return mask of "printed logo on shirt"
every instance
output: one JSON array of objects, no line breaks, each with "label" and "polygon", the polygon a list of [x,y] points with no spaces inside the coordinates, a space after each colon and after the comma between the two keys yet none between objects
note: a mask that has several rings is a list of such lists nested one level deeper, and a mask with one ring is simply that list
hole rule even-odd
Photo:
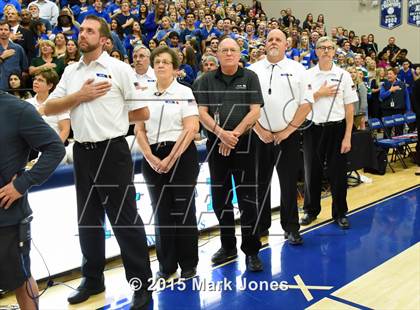
[{"label": "printed logo on shirt", "polygon": [[235,86],[235,89],[238,90],[245,90],[247,89],[247,85],[245,84],[239,84]]}]

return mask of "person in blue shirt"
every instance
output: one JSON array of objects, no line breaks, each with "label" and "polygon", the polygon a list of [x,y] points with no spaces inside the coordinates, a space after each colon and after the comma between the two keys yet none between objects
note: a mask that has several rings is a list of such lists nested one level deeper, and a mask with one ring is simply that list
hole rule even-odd
[{"label": "person in blue shirt", "polygon": [[144,30],[146,31],[145,36],[146,34],[146,42],[144,43],[148,44],[155,34],[160,24],[161,20],[165,15],[165,4],[163,3],[158,3],[160,4],[156,5],[155,11],[149,13],[144,24]]},{"label": "person in blue shirt", "polygon": [[67,39],[71,39],[76,40],[78,39],[79,30],[73,23],[71,16],[69,16],[67,12],[63,10],[60,14],[57,20],[57,26],[54,27],[52,31],[53,34],[56,35],[59,33],[63,33]]},{"label": "person in blue shirt", "polygon": [[132,26],[133,24],[135,19],[133,15],[131,15],[130,10],[130,5],[128,1],[129,0],[123,0],[121,4],[121,13],[115,16],[115,19],[117,19],[123,29],[125,35],[131,34],[132,30]]},{"label": "person in blue shirt", "polygon": [[407,89],[410,96],[412,95],[412,90],[414,83],[415,77],[414,79],[415,75],[414,69],[410,68],[410,62],[407,60],[402,63],[402,67],[398,73],[398,79],[406,84]]},{"label": "person in blue shirt", "polygon": [[107,12],[103,9],[103,2],[100,0],[95,0],[95,1],[92,6],[92,8],[85,12],[80,14],[77,21],[81,24],[85,18],[85,17],[89,15],[93,15],[104,18],[107,22],[107,23],[111,23],[111,19]]},{"label": "person in blue shirt", "polygon": [[17,73],[20,75],[28,70],[28,61],[23,48],[19,45],[9,40],[10,36],[10,27],[5,20],[0,20],[0,89],[4,90],[8,88],[8,80],[11,73]]},{"label": "person in blue shirt", "polygon": [[[193,13],[188,13],[186,16],[186,27],[185,29],[181,31],[180,38],[183,43],[185,43],[187,39],[187,37],[188,35],[190,39],[196,33],[196,29],[194,25],[195,21],[195,17]],[[201,30],[200,33],[201,35]]]},{"label": "person in blue shirt", "polygon": [[78,20],[79,15],[84,13],[93,8],[87,3],[87,0],[79,0],[79,3],[72,6],[71,5],[71,10],[73,11],[75,19]]},{"label": "person in blue shirt", "polygon": [[173,30],[171,27],[171,23],[169,17],[166,16],[161,19],[161,24],[159,28],[157,29],[159,29],[154,36],[155,40],[156,38],[159,42],[163,40],[168,44],[169,42],[169,38],[168,40],[169,35]]},{"label": "person in blue shirt", "polygon": [[299,60],[301,64],[306,68],[304,69],[308,69],[310,68],[312,64],[312,60],[316,57],[315,52],[314,50],[309,48],[309,37],[305,36],[301,36],[301,47],[298,49],[299,53]]},{"label": "person in blue shirt", "polygon": [[6,5],[13,5],[20,14],[21,10],[21,6],[20,3],[16,0],[0,0],[0,19],[3,19],[4,17],[4,9]]},{"label": "person in blue shirt", "polygon": [[[380,89],[379,96],[380,101],[381,105],[382,116],[390,116],[396,114],[402,114],[407,111],[411,111],[410,97],[405,83],[397,79],[397,69],[393,68],[389,68],[387,71],[387,79],[382,85]],[[403,132],[403,126],[396,126],[395,131],[396,135],[401,135]],[[387,134],[390,135],[390,131],[387,127]]]},{"label": "person in blue shirt", "polygon": [[288,46],[286,51],[285,54],[288,59],[294,60],[298,62],[300,61],[300,55],[299,51],[296,47],[296,43],[294,41],[292,37],[288,37],[287,40],[287,42]]}]

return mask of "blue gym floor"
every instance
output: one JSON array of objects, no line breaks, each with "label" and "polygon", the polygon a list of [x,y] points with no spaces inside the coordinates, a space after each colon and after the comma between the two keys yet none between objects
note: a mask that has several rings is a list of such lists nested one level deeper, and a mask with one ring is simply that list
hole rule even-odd
[{"label": "blue gym floor", "polygon": [[[210,269],[205,273],[201,272],[197,277],[180,284],[175,284],[158,293],[153,294],[154,302],[150,309],[296,309],[304,309],[326,297],[357,308],[368,309],[362,305],[357,304],[332,296],[331,293],[351,282],[420,241],[420,187],[414,188],[354,211],[349,216],[351,228],[345,232],[332,222],[323,223],[304,231],[304,245],[296,247],[281,241],[279,237],[260,251],[260,256],[264,264],[264,271],[259,273],[246,272],[243,260],[244,256],[240,255],[238,260]],[[100,309],[129,309],[130,295],[126,298]],[[213,285],[218,281],[226,283],[225,290]],[[285,280],[279,289],[270,289],[270,283],[274,287]],[[256,289],[255,285],[268,285],[268,288]],[[242,288],[244,281],[249,285],[246,289]],[[201,285],[201,291],[196,287]]]}]

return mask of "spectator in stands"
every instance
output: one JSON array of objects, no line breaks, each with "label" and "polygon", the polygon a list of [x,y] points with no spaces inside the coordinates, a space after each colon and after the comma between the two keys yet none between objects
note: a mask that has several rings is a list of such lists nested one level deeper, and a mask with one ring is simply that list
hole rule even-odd
[{"label": "spectator in stands", "polygon": [[121,61],[124,61],[124,58],[122,54],[119,50],[115,49],[111,51],[110,56],[117,59]]},{"label": "spectator in stands", "polygon": [[53,2],[49,0],[35,0],[28,5],[31,6],[32,4],[36,4],[39,9],[39,17],[48,20],[53,27],[57,24],[57,20],[59,15],[59,9],[57,5]]},{"label": "spectator in stands", "polygon": [[376,74],[376,70],[377,68],[376,63],[373,59],[368,56],[368,57],[364,58],[366,59],[366,68],[368,72],[368,76],[369,82],[374,78],[375,78]]},{"label": "spectator in stands", "polygon": [[145,40],[145,36],[142,34],[140,25],[138,21],[134,21],[133,24],[132,29],[132,33],[126,36],[124,40],[124,45],[127,51],[129,60],[129,63],[132,63],[132,56],[134,47],[139,44],[143,44]]},{"label": "spectator in stands", "polygon": [[10,27],[5,20],[0,20],[0,90],[8,89],[8,80],[11,73],[16,73],[23,76],[25,79],[25,75],[28,69],[28,61],[24,50],[21,46],[10,41]]},{"label": "spectator in stands", "polygon": [[348,65],[347,66],[346,58],[343,53],[339,52],[338,51],[336,58],[336,62],[337,60],[336,64],[337,66],[343,69],[346,69]]},{"label": "spectator in stands", "polygon": [[[379,95],[381,103],[381,110],[382,116],[390,116],[396,114],[402,114],[406,111],[411,111],[411,107],[409,94],[405,84],[397,79],[398,69],[394,68],[388,68],[387,71],[387,80],[385,81],[380,89],[380,93]],[[403,133],[403,126],[397,126],[395,129],[395,133],[399,135]],[[391,131],[387,130],[389,136]]]},{"label": "spectator in stands", "polygon": [[370,51],[374,51],[377,55],[378,51],[378,46],[376,42],[375,43],[374,39],[375,41],[374,36],[373,34],[369,34],[367,38],[368,38],[368,54],[369,52]]},{"label": "spectator in stands", "polygon": [[68,112],[63,113],[58,115],[46,116],[44,112],[45,105],[44,105],[50,93],[53,91],[59,80],[57,73],[53,69],[49,69],[41,72],[34,77],[33,82],[33,89],[35,96],[27,100],[26,101],[32,104],[37,110],[46,122],[49,126],[50,125],[59,136],[62,142],[65,143],[69,135],[70,131],[70,117]]},{"label": "spectator in stands", "polygon": [[299,56],[299,62],[306,68],[304,69],[308,69],[311,67],[316,56],[314,50],[309,49],[309,37],[307,36],[302,36],[300,41]]},{"label": "spectator in stands", "polygon": [[75,62],[78,62],[81,56],[80,51],[78,47],[77,41],[71,39],[67,41],[66,48],[66,52],[64,58],[64,62],[65,66],[66,66]]},{"label": "spectator in stands", "polygon": [[50,35],[52,32],[52,27],[50,21],[39,16],[40,12],[39,8],[37,4],[32,2],[28,6],[28,10],[30,11],[32,18],[32,22],[38,21],[42,22],[45,26],[47,35]]},{"label": "spectator in stands", "polygon": [[54,35],[58,35],[58,33],[62,33],[67,39],[70,39],[77,40],[79,32],[78,28],[74,25],[73,20],[73,18],[70,13],[66,10],[62,10],[58,18],[56,27],[53,28],[52,32]]},{"label": "spectator in stands", "polygon": [[150,88],[154,85],[156,81],[156,77],[154,71],[150,65],[150,52],[145,45],[138,45],[134,48],[133,55],[133,61],[137,82],[136,88],[144,91]]},{"label": "spectator in stands", "polygon": [[6,19],[9,25],[11,33],[10,34],[10,39],[15,43],[20,45],[24,50],[28,60],[28,63],[34,57],[35,53],[35,37],[31,31],[24,28],[20,25],[19,20],[19,16],[17,10],[9,10],[6,15]]},{"label": "spectator in stands", "polygon": [[319,37],[319,33],[315,31],[314,30],[311,34],[310,48],[313,49],[315,49],[316,43],[318,41]]},{"label": "spectator in stands", "polygon": [[20,13],[21,11],[21,3],[17,0],[0,0],[0,20],[4,18],[4,10],[7,5],[13,5],[16,10]]},{"label": "spectator in stands", "polygon": [[388,45],[383,48],[382,52],[390,51],[388,52],[390,52],[391,59],[400,49],[395,43],[396,40],[395,37],[391,36],[388,40]]},{"label": "spectator in stands", "polygon": [[62,33],[57,33],[53,41],[55,45],[56,54],[57,58],[60,58],[65,56],[67,40],[68,40],[64,34]]},{"label": "spectator in stands", "polygon": [[310,31],[312,29],[312,25],[314,22],[312,13],[308,13],[303,23],[302,28]]},{"label": "spectator in stands", "polygon": [[356,128],[362,130],[366,129],[365,123],[367,119],[367,106],[368,108],[367,99],[367,89],[364,83],[359,74],[359,70],[355,67],[348,67],[347,70],[350,74],[357,92],[358,97],[358,101],[354,103],[354,119],[353,123]]},{"label": "spectator in stands", "polygon": [[169,42],[168,38],[173,29],[171,27],[171,22],[169,18],[169,17],[166,16],[162,18],[161,23],[159,29],[154,36],[158,42],[163,41]]},{"label": "spectator in stands", "polygon": [[186,63],[186,58],[183,52],[177,50],[178,59],[179,67],[177,71],[177,76],[178,80],[186,83],[190,85],[192,85],[195,79],[195,75],[193,70],[191,66],[190,65]]},{"label": "spectator in stands", "polygon": [[394,67],[395,66],[401,67],[402,66],[404,62],[408,62],[410,67],[412,66],[412,63],[407,59],[407,55],[408,53],[407,49],[401,49],[397,51],[397,52],[392,58],[391,63]]},{"label": "spectator in stands", "polygon": [[287,49],[285,53],[286,57],[289,59],[299,62],[300,60],[300,54],[298,49],[297,48],[297,41],[291,37],[288,37],[287,40]]},{"label": "spectator in stands", "polygon": [[29,74],[34,76],[46,69],[54,69],[60,77],[64,70],[64,62],[62,58],[57,58],[56,55],[55,45],[52,41],[48,40],[40,41],[39,46],[40,52],[40,56],[32,59],[31,64],[29,68]]},{"label": "spectator in stands", "polygon": [[128,35],[132,33],[132,26],[134,22],[135,18],[130,12],[130,2],[127,0],[123,0],[121,3],[121,13],[120,13],[114,17],[117,19],[121,25],[122,28],[125,35]]},{"label": "spectator in stands", "polygon": [[379,93],[382,86],[382,85],[386,79],[386,72],[384,68],[377,68],[376,71],[375,77],[370,81],[371,94],[368,98],[368,114],[369,118],[380,118],[382,117],[381,110],[381,106],[380,108],[381,103],[379,99]]},{"label": "spectator in stands", "polygon": [[146,21],[148,15],[148,11],[146,5],[142,4],[140,6],[140,11],[138,21],[140,22],[142,33],[145,33],[145,30],[144,25]]},{"label": "spectator in stands", "polygon": [[215,69],[216,71],[219,66],[218,58],[212,55],[206,55],[208,56],[203,56],[202,65],[202,69],[200,73],[199,72],[199,77],[208,72],[214,71]]},{"label": "spectator in stands", "polygon": [[401,68],[399,71],[397,76],[398,80],[402,81],[406,86],[411,99],[412,93],[412,89],[414,84],[415,78],[415,71],[410,66],[410,61],[406,60],[402,62],[402,64]]},{"label": "spectator in stands", "polygon": [[154,12],[150,12],[148,15],[144,24],[144,28],[146,37],[146,42],[144,43],[147,43],[152,39],[156,32],[159,26],[162,19],[165,15],[165,5],[163,2],[159,2],[156,6]]},{"label": "spectator in stands", "polygon": [[23,100],[28,99],[32,97],[31,93],[27,90],[23,90],[24,87],[23,83],[22,78],[19,74],[15,73],[11,73],[9,77],[8,82],[8,92],[13,95]]},{"label": "spectator in stands", "polygon": [[[152,52],[151,61],[158,81],[146,92],[144,96],[151,99],[162,99],[162,101],[149,101],[150,117],[148,121],[137,123],[137,140],[142,151],[145,159],[142,163],[142,172],[147,183],[155,216],[156,248],[159,265],[159,270],[155,277],[167,279],[181,267],[181,278],[189,278],[195,276],[198,259],[198,236],[194,197],[194,189],[199,172],[198,155],[193,139],[199,128],[198,109],[191,89],[178,83],[174,77],[179,65],[176,52],[167,47],[159,47]],[[177,104],[164,104],[176,98]]]},{"label": "spectator in stands", "polygon": [[152,38],[149,42],[148,46],[150,51],[153,51],[157,46],[158,48],[159,42],[157,40]]},{"label": "spectator in stands", "polygon": [[121,25],[117,19],[113,18],[111,21],[110,26],[110,30],[117,35],[120,39],[120,40],[124,40],[124,33],[122,28]]},{"label": "spectator in stands", "polygon": [[90,9],[86,11],[85,12],[80,14],[77,21],[81,24],[85,18],[89,15],[93,15],[104,18],[107,22],[107,23],[111,23],[111,19],[108,13],[104,8],[104,4],[103,4],[102,0],[94,0],[92,7],[88,8]]},{"label": "spectator in stands", "polygon": [[378,57],[379,61],[378,62],[377,67],[381,67],[385,69],[391,67],[390,58],[391,53],[390,50],[386,50],[388,51],[378,53]]}]

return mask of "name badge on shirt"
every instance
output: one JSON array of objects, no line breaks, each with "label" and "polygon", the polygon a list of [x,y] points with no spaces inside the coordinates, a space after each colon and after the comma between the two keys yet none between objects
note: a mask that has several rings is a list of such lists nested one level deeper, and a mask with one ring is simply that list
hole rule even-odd
[{"label": "name badge on shirt", "polygon": [[155,82],[157,81],[153,79],[150,79],[146,81],[152,83]]},{"label": "name badge on shirt", "polygon": [[279,76],[287,76],[285,77],[290,76],[290,77],[294,75],[290,73],[283,73]]},{"label": "name badge on shirt", "polygon": [[179,102],[178,101],[170,100],[165,100],[164,103],[171,104],[179,104]]},{"label": "name badge on shirt", "polygon": [[331,81],[334,82],[340,82],[340,80],[339,79],[331,78]]},{"label": "name badge on shirt", "polygon": [[102,78],[111,79],[111,75],[109,75],[101,73],[96,73],[96,76]]}]

